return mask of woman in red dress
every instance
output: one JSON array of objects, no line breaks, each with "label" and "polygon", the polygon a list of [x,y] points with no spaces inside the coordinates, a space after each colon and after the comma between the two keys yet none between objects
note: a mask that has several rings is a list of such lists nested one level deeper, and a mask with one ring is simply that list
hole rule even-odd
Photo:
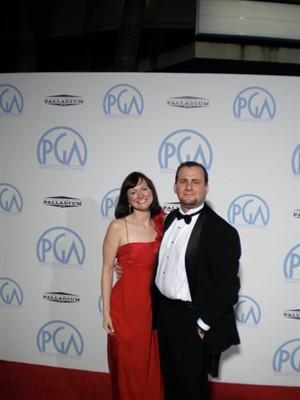
[{"label": "woman in red dress", "polygon": [[[103,299],[103,326],[108,334],[108,362],[112,380],[113,400],[163,400],[163,389],[158,348],[157,333],[152,328],[151,285],[163,228],[163,213],[159,205],[156,191],[151,179],[139,172],[133,172],[126,177],[122,185],[119,199],[115,213],[116,219],[112,221],[107,230],[103,245],[102,293]],[[116,258],[122,269],[122,275],[113,287],[113,270]]]}]

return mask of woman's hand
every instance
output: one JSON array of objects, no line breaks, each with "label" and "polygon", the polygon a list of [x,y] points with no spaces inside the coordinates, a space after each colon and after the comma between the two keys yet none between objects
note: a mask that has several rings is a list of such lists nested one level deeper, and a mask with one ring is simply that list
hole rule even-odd
[{"label": "woman's hand", "polygon": [[199,327],[197,327],[197,330],[198,334],[203,341],[206,332]]},{"label": "woman's hand", "polygon": [[116,275],[118,281],[122,276],[123,271],[121,266],[118,263],[117,259],[115,259],[114,268]]},{"label": "woman's hand", "polygon": [[107,315],[103,317],[103,327],[108,334],[113,334],[114,332],[114,330],[112,322],[110,315]]}]

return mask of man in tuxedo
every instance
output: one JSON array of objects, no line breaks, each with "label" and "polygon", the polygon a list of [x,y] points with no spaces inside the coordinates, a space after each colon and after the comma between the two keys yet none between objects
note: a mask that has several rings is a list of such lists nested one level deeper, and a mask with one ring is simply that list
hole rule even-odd
[{"label": "man in tuxedo", "polygon": [[236,325],[233,307],[237,301],[240,285],[238,276],[239,260],[241,254],[240,241],[237,231],[228,223],[213,211],[204,201],[208,192],[208,174],[203,165],[189,161],[179,165],[175,176],[174,190],[180,202],[179,210],[172,211],[167,217],[165,223],[165,231],[160,249],[154,288],[157,305],[156,316],[166,400],[205,400],[209,399],[208,375],[217,376],[219,359],[222,352],[232,345],[239,344],[239,337]]}]

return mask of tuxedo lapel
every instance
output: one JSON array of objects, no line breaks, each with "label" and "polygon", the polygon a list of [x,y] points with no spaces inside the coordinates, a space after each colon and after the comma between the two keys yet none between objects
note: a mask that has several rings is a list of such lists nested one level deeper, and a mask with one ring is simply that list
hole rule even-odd
[{"label": "tuxedo lapel", "polygon": [[193,258],[197,253],[198,248],[199,250],[200,237],[205,220],[207,216],[207,208],[205,205],[199,216],[198,217],[188,242],[185,257],[186,267],[187,271],[193,264]]},{"label": "tuxedo lapel", "polygon": [[164,231],[166,231],[170,226],[176,217],[176,211],[174,210],[169,214],[168,214],[165,220],[164,225]]}]

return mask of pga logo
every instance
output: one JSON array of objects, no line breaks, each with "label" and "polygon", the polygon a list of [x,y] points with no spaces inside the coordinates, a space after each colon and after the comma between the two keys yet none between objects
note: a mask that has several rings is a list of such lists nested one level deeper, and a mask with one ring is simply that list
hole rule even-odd
[{"label": "pga logo", "polygon": [[295,338],[285,342],[279,346],[274,355],[272,364],[274,372],[280,374],[300,374],[300,362],[299,364],[300,356],[300,338]]},{"label": "pga logo", "polygon": [[118,84],[109,89],[105,95],[103,101],[103,110],[106,116],[140,116],[143,112],[144,106],[144,102],[143,97],[141,93],[138,89],[131,85],[127,84]]},{"label": "pga logo", "polygon": [[107,218],[113,218],[115,209],[119,200],[120,188],[116,188],[111,190],[105,194],[101,201],[100,208],[100,210],[102,217]]},{"label": "pga logo", "polygon": [[259,304],[252,298],[248,296],[246,296],[240,295],[239,298],[238,302],[235,307],[235,312],[236,318],[238,322],[244,325],[251,326],[256,326],[260,323],[261,317],[261,310]]},{"label": "pga logo", "polygon": [[19,89],[18,90],[15,86],[8,84],[0,84],[0,113],[7,114],[18,114],[22,113],[24,105],[23,95],[22,94]]},{"label": "pga logo", "polygon": [[300,178],[300,144],[298,144],[293,152],[292,157],[291,163],[292,171],[295,176]]},{"label": "pga logo", "polygon": [[100,313],[101,315],[103,311],[103,298],[102,293],[99,297],[98,302],[98,309]]},{"label": "pga logo", "polygon": [[276,103],[271,93],[265,89],[260,87],[249,87],[239,92],[236,97],[233,104],[233,113],[235,118],[241,120],[274,120],[276,113]]},{"label": "pga logo", "polygon": [[39,329],[37,336],[37,347],[39,352],[49,354],[58,354],[64,356],[74,357],[79,357],[82,355],[84,348],[84,342],[81,334],[77,327],[68,322],[60,320],[54,320],[46,323]]},{"label": "pga logo", "polygon": [[19,214],[22,212],[23,208],[23,198],[20,191],[14,186],[8,183],[0,183],[0,211],[2,210],[4,212],[10,214]]},{"label": "pga logo", "polygon": [[182,162],[189,161],[194,161],[200,163],[208,170],[210,169],[213,159],[213,152],[210,143],[204,135],[194,130],[186,129],[181,129],[173,132],[166,136],[166,137],[161,143],[159,148],[158,157],[160,168],[163,170],[172,172],[177,169],[178,165]]},{"label": "pga logo", "polygon": [[293,280],[297,281],[299,280],[300,282],[300,244],[298,244],[292,248],[288,253],[285,258],[284,263],[284,275],[286,279],[291,281]]},{"label": "pga logo", "polygon": [[23,293],[22,289],[18,283],[14,280],[9,278],[3,277],[1,278],[0,279],[0,304],[11,306],[20,307],[23,303]]},{"label": "pga logo", "polygon": [[266,202],[260,197],[254,194],[244,194],[235,198],[231,203],[228,209],[227,217],[229,222],[233,225],[238,225],[259,226],[259,227],[267,225],[269,221],[270,217],[270,213],[269,208]]},{"label": "pga logo", "polygon": [[37,258],[40,264],[47,265],[76,266],[81,266],[85,260],[85,247],[83,242],[79,235],[74,231],[65,227],[55,227],[47,230],[39,237],[36,250],[37,254]]},{"label": "pga logo", "polygon": [[60,167],[81,168],[86,164],[87,158],[87,146],[81,134],[75,130],[75,129],[63,126],[59,126],[47,130],[41,137],[38,143],[37,150],[37,155],[38,163],[43,167]]}]

